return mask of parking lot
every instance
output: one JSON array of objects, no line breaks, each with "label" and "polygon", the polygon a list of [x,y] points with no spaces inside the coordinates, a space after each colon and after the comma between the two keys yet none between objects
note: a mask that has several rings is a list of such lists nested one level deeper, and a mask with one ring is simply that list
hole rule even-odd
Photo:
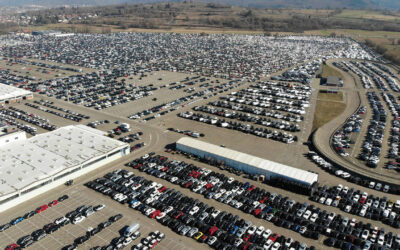
[{"label": "parking lot", "polygon": [[[128,44],[151,39],[165,44],[167,36],[161,34],[154,37],[147,35],[116,34],[109,37],[94,35],[85,40],[80,36],[74,37],[74,41],[63,41],[67,49],[80,40],[82,51],[71,53],[66,59],[52,52],[47,56],[58,63],[46,61],[42,50],[23,45],[21,51],[3,50],[6,55],[22,53],[32,61],[44,63],[39,66],[22,61],[2,66],[18,71],[13,82],[30,72],[37,77],[28,84],[34,92],[34,99],[4,105],[2,112],[11,117],[23,128],[35,128],[35,132],[27,136],[72,124],[85,124],[104,131],[115,139],[129,140],[132,153],[88,175],[77,178],[71,187],[61,186],[0,214],[0,226],[67,193],[68,199],[1,232],[0,246],[5,247],[82,205],[93,206],[104,204],[105,208],[96,212],[80,223],[67,225],[33,244],[30,249],[60,249],[86,233],[88,227],[95,227],[112,216],[121,213],[123,217],[82,244],[77,248],[88,249],[95,246],[106,246],[119,235],[120,229],[135,222],[141,223],[141,236],[129,244],[127,248],[137,244],[152,231],[159,230],[165,234],[165,239],[156,247],[162,249],[206,249],[209,241],[213,248],[222,249],[224,243],[257,249],[266,245],[271,246],[278,242],[273,249],[283,249],[283,241],[290,238],[298,242],[294,249],[302,249],[299,244],[304,243],[317,249],[344,248],[351,234],[363,240],[373,240],[377,243],[380,235],[385,235],[382,245],[389,242],[389,231],[395,237],[397,233],[398,209],[387,210],[399,199],[397,195],[383,192],[384,187],[371,189],[351,180],[345,172],[327,171],[321,161],[309,156],[309,147],[305,144],[310,138],[317,97],[320,86],[313,76],[319,72],[322,59],[314,60],[312,55],[328,59],[340,56],[351,58],[375,58],[361,49],[332,51],[344,44],[340,41],[306,41],[310,38],[281,38],[276,41],[265,41],[257,37],[246,48],[252,56],[248,58],[240,51],[240,63],[232,56],[237,50],[236,46],[247,41],[244,37],[212,37],[208,39],[194,36],[176,35],[172,39],[186,41],[192,48],[201,40],[215,43],[212,50],[227,44],[231,46],[226,55],[213,57],[207,47],[200,47],[191,58],[184,56],[188,48],[178,47],[169,57],[163,54],[160,58],[152,57],[149,48],[141,46],[142,52],[132,52],[121,40]],[[228,214],[225,219],[239,218],[253,223],[257,228],[249,227],[243,235],[228,238],[234,234],[223,219],[217,221],[207,220],[210,227],[218,225],[220,232],[215,239],[210,231],[202,244],[191,238],[178,235],[184,228],[182,224],[171,225],[148,217],[161,208],[160,204],[146,204],[152,213],[147,215],[144,207],[139,211],[119,202],[95,189],[83,185],[118,169],[124,169],[170,190],[180,192],[185,199],[176,204],[187,209],[182,213],[193,216],[185,201],[200,202]],[[182,137],[195,134],[201,140],[319,174],[319,188],[313,196],[299,194],[288,188],[272,186],[250,178],[244,174],[236,174],[175,152],[166,152],[165,148]],[[365,76],[347,72],[343,91],[354,91],[346,94],[349,109],[356,106],[351,98],[358,90],[366,110],[363,114],[346,109],[346,114],[363,115],[355,133],[352,128],[350,150],[341,148],[348,137],[337,143],[338,152],[348,152],[349,156],[335,155],[339,157],[358,157],[373,114],[367,96],[367,92],[377,93],[373,98],[388,115],[382,143],[381,160],[375,174],[386,172],[397,174],[394,169],[383,168],[387,151],[395,148],[390,142],[397,141],[391,133],[398,124],[392,122],[396,116],[398,96],[395,85],[382,76],[380,80],[367,80],[368,74],[363,71]],[[206,194],[197,192],[193,185],[204,185],[179,174],[185,170],[167,173],[194,183],[179,185],[157,175],[157,171],[142,171],[124,165],[150,152],[187,163],[218,175],[234,179],[243,190],[250,188],[248,197],[237,196],[236,203],[225,202],[228,198],[220,188],[221,195],[208,198]],[[277,55],[268,54],[260,57],[254,48],[268,42],[268,49],[278,47],[282,55],[290,55],[292,62],[274,59],[261,68],[257,67]],[[92,55],[105,44],[114,53],[135,53],[135,57],[119,60],[103,52],[93,60],[81,59]],[[372,73],[381,72],[390,75],[384,67],[340,61],[341,68],[365,68]],[[269,192],[264,201],[266,206],[258,204],[251,208],[249,204],[237,206],[249,197],[258,197],[252,189]],[[277,234],[264,239],[253,235],[258,228],[261,235],[268,229]],[[278,43],[290,46],[300,46],[305,51],[297,50],[296,57]],[[38,38],[31,41],[45,43],[47,47],[56,46],[57,40],[42,41]],[[151,48],[161,53],[165,46],[151,44]],[[292,199],[296,202],[292,210],[285,207]],[[277,210],[270,219],[268,205]],[[167,216],[178,216],[179,207],[174,207],[175,211]],[[239,219],[236,230],[245,228]],[[71,65],[71,69],[52,67],[51,63],[60,67]],[[365,239],[361,235],[366,229],[370,235]],[[122,131],[124,124],[129,125],[130,131]],[[350,232],[351,227],[358,228],[361,232]],[[338,216],[326,223],[332,213]],[[339,233],[326,233],[327,227]],[[273,192],[280,196],[275,204]],[[362,213],[364,203],[370,207]],[[324,138],[329,148],[328,133]],[[144,202],[148,197],[141,197],[140,202]],[[202,215],[195,212],[196,220]],[[149,63],[140,64],[145,58]],[[208,55],[214,59],[209,63]],[[311,53],[300,60],[307,52]],[[214,180],[201,177],[206,181]],[[351,77],[355,82],[348,82]]]}]

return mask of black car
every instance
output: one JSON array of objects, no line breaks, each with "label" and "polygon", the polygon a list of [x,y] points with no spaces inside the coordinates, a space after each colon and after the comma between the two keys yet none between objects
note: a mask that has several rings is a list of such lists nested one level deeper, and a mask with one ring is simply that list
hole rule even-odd
[{"label": "black car", "polygon": [[45,231],[43,229],[39,229],[39,230],[34,231],[31,235],[35,241],[37,241],[43,238],[47,235]]},{"label": "black car", "polygon": [[117,214],[117,215],[110,217],[109,220],[111,222],[115,222],[122,218],[124,216],[121,214]]},{"label": "black car", "polygon": [[70,245],[68,245],[63,247],[62,250],[72,250],[76,249],[76,245],[74,244]]},{"label": "black car", "polygon": [[99,224],[98,227],[103,229],[111,225],[112,223],[110,221],[106,221],[104,222]]},{"label": "black car", "polygon": [[74,240],[75,243],[77,244],[81,244],[87,241],[88,239],[89,241],[89,237],[88,235],[84,235],[84,236],[79,237]]},{"label": "black car", "polygon": [[68,195],[64,195],[58,198],[59,203],[60,202],[61,202],[69,198],[69,196]]},{"label": "black car", "polygon": [[29,246],[34,243],[33,239],[30,239],[26,241],[25,242],[20,244],[20,247],[25,248]]},{"label": "black car", "polygon": [[32,240],[32,236],[31,235],[27,235],[25,236],[24,236],[18,239],[17,242],[20,246],[21,245],[24,244],[30,240]]},{"label": "black car", "polygon": [[23,216],[25,220],[26,219],[27,219],[31,217],[36,214],[36,211],[31,211],[27,213]]},{"label": "black car", "polygon": [[11,227],[11,225],[12,224],[8,223],[6,224],[5,224],[1,226],[0,227],[0,232],[1,232]]}]

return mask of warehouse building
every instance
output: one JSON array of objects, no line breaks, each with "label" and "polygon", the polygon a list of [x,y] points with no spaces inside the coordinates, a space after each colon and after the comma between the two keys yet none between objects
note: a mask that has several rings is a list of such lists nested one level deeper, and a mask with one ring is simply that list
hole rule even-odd
[{"label": "warehouse building", "polygon": [[199,157],[203,159],[211,158],[217,161],[224,162],[225,165],[242,171],[248,174],[265,176],[266,182],[285,185],[292,185],[294,189],[299,188],[306,193],[310,193],[318,181],[318,174],[303,170],[281,164],[237,151],[187,137],[183,137],[176,142],[176,149]]},{"label": "warehouse building", "polygon": [[24,140],[28,137],[26,137],[26,133],[23,131],[18,130],[18,128],[14,126],[8,126],[10,125],[0,123],[0,147],[8,143],[12,143],[19,140]]},{"label": "warehouse building", "polygon": [[105,136],[105,132],[82,125],[71,125],[46,133],[35,136],[25,140],[21,140],[10,143],[0,147],[0,212],[52,189],[57,186],[64,184],[67,180],[76,178],[105,165],[129,153],[129,144],[118,141]]},{"label": "warehouse building", "polygon": [[19,101],[21,101],[25,99],[31,99],[34,97],[33,96],[32,92],[22,89],[9,85],[0,83],[0,104],[9,103]]},{"label": "warehouse building", "polygon": [[321,82],[321,85],[332,87],[343,87],[343,80],[336,76],[328,76],[327,78],[323,78]]}]

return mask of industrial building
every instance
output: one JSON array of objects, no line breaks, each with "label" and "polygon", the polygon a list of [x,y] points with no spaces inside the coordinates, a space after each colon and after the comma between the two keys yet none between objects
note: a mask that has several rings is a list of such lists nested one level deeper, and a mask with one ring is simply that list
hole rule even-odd
[{"label": "industrial building", "polygon": [[0,147],[8,143],[11,143],[20,140],[24,140],[28,137],[26,137],[26,133],[23,131],[18,130],[18,128],[14,126],[8,126],[10,125],[0,123]]},{"label": "industrial building", "polygon": [[63,184],[70,179],[76,178],[115,160],[129,153],[129,144],[125,143],[119,141],[105,136],[105,132],[82,125],[71,125],[46,133],[35,136],[25,140],[19,140],[0,147],[0,212],[52,189],[57,186]]},{"label": "industrial building", "polygon": [[273,182],[290,183],[302,188],[309,190],[318,182],[318,174],[303,170],[281,164],[237,151],[198,140],[187,137],[183,137],[176,142],[176,149],[202,158],[212,158],[218,161],[224,162],[226,166],[237,169],[249,174],[265,176],[266,181]]},{"label": "industrial building", "polygon": [[343,80],[336,76],[328,76],[327,78],[323,78],[321,82],[321,85],[332,87],[343,87]]},{"label": "industrial building", "polygon": [[32,92],[19,88],[9,85],[0,83],[0,104],[9,103],[19,101],[21,101],[25,99],[31,99],[34,97],[33,96]]}]

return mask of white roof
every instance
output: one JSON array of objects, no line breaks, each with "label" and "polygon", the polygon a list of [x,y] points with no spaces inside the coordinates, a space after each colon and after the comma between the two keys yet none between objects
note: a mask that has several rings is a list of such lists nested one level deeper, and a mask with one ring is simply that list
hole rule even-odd
[{"label": "white roof", "polygon": [[13,99],[17,97],[20,97],[30,95],[32,94],[32,92],[19,88],[9,85],[0,83],[0,101],[3,100]]},{"label": "white roof", "polygon": [[5,195],[20,190],[29,185],[40,180],[53,176],[66,169],[80,165],[93,158],[105,155],[117,148],[122,148],[128,144],[106,137],[102,131],[82,125],[72,125],[57,129],[51,132],[41,134],[22,141],[13,142],[0,147],[0,196]]},{"label": "white roof", "polygon": [[264,159],[244,153],[234,150],[222,147],[195,139],[187,137],[183,137],[176,142],[179,144],[192,148],[205,152],[223,157],[238,162],[251,166],[255,168],[277,174],[289,178],[298,180],[305,183],[312,184],[318,180],[318,174],[312,173],[311,172],[289,166],[272,161]]}]

